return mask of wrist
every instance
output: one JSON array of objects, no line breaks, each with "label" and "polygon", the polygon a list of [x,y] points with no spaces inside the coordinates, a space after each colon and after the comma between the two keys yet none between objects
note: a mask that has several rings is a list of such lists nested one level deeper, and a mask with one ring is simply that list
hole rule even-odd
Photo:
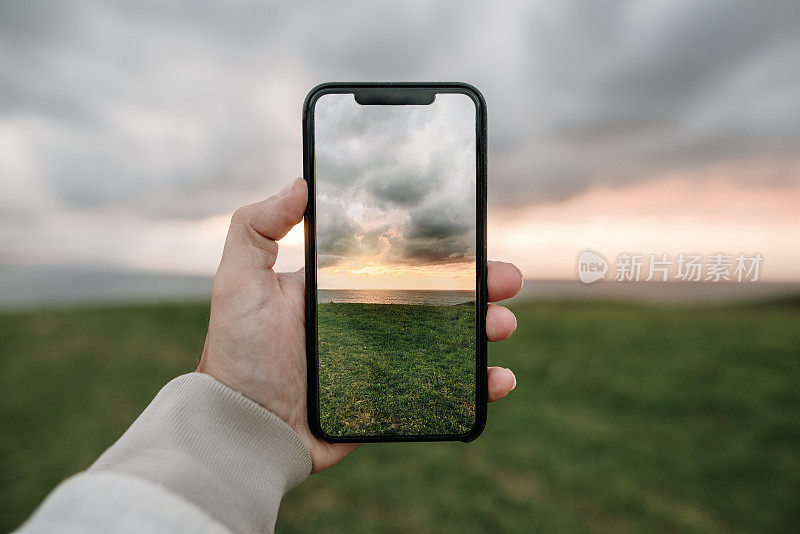
[{"label": "wrist", "polygon": [[282,495],[306,479],[311,469],[311,460],[307,447],[293,429],[276,415],[208,374],[198,372],[181,376],[167,384],[125,434],[89,469],[95,471],[107,470],[132,474],[159,484],[195,503],[219,521],[236,530],[257,526],[260,530],[266,522],[273,521]]}]

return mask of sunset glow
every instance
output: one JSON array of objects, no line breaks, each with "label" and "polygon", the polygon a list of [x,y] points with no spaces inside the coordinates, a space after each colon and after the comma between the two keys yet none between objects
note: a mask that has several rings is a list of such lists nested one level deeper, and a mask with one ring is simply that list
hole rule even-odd
[{"label": "sunset glow", "polygon": [[322,279],[320,287],[324,284],[325,289],[436,289],[459,290],[475,290],[475,262],[427,266],[407,266],[403,267],[381,264],[379,255],[368,258],[360,258],[344,262],[325,269],[319,275]]},{"label": "sunset glow", "polygon": [[586,248],[597,250],[611,259],[621,252],[677,254],[681,252],[714,253],[720,251],[730,253],[761,253],[764,257],[763,281],[797,281],[800,256],[800,182],[781,182],[778,175],[763,164],[740,162],[658,176],[617,187],[597,187],[563,201],[544,203],[517,211],[499,212],[489,210],[489,257],[498,258],[513,257],[528,278],[553,279],[575,279],[575,254]]}]

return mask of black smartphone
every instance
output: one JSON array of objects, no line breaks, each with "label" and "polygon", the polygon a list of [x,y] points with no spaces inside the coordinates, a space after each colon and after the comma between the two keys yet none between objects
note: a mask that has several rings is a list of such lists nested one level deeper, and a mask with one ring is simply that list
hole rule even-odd
[{"label": "black smartphone", "polygon": [[463,83],[325,83],[311,90],[303,107],[304,172],[310,194],[305,219],[306,272],[306,332],[309,427],[316,436],[329,442],[472,440],[481,433],[486,423],[487,395],[485,318],[487,302],[486,275],[486,104],[478,89]]}]

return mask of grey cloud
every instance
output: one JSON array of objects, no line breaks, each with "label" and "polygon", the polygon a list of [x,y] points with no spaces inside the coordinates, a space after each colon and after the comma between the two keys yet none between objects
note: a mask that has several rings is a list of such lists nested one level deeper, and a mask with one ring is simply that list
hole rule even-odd
[{"label": "grey cloud", "polygon": [[358,225],[348,217],[340,203],[321,198],[317,204],[317,254],[336,256],[344,256],[355,252],[361,244],[356,236],[363,232]]},{"label": "grey cloud", "polygon": [[337,256],[380,255],[380,262],[417,265],[468,261],[475,253],[475,164],[474,104],[467,96],[441,95],[433,105],[421,107],[383,108],[357,105],[351,95],[324,97],[316,104],[315,143],[322,155],[316,167],[315,180],[319,237],[318,252]]},{"label": "grey cloud", "polygon": [[[3,211],[32,219],[53,212],[93,214],[100,232],[106,212],[157,219],[205,217],[226,212],[269,195],[301,170],[300,106],[307,90],[319,82],[338,79],[460,79],[476,84],[486,96],[489,110],[490,158],[489,200],[492,210],[507,210],[569,197],[595,185],[631,182],[681,169],[764,156],[797,160],[800,132],[800,4],[795,0],[740,2],[679,0],[658,3],[566,0],[537,6],[522,1],[490,8],[471,2],[420,3],[270,3],[239,1],[224,5],[186,0],[166,3],[100,2],[5,2],[0,11],[0,179],[4,188]],[[389,182],[378,182],[382,161],[355,160],[338,145],[319,155],[318,165],[340,165],[345,158],[352,164],[342,177],[343,191],[351,180],[388,205],[415,206],[431,194],[422,183],[401,190]],[[390,143],[397,132],[372,122],[350,125]],[[33,187],[7,186],[23,181],[21,171]],[[9,141],[21,149],[8,151]],[[800,180],[795,171],[787,180]]]},{"label": "grey cloud", "polygon": [[429,206],[419,210],[412,212],[406,237],[410,239],[441,239],[459,236],[469,233],[474,233],[475,225],[474,215],[475,211],[468,205],[461,205],[451,207],[438,205]]},{"label": "grey cloud", "polygon": [[390,227],[386,226],[382,226],[377,228],[361,232],[357,237],[360,245],[361,251],[368,254],[372,254],[379,253],[385,246],[389,237],[387,233]]},{"label": "grey cloud", "polygon": [[239,6],[244,10],[216,10],[209,4],[174,3],[159,8],[135,7],[128,3],[78,2],[64,10],[62,2],[26,2],[3,6],[0,18],[0,87],[0,125],[7,124],[27,147],[37,172],[33,178],[44,185],[65,211],[94,211],[113,210],[146,216],[188,218],[223,213],[243,203],[264,197],[288,177],[297,174],[297,166],[276,165],[276,155],[292,149],[293,141],[280,134],[269,110],[259,103],[258,87],[263,92],[270,87],[259,70],[251,68],[253,59],[245,47],[261,45],[246,40],[245,24],[266,31],[274,24],[264,10],[255,22],[256,4]]},{"label": "grey cloud", "polygon": [[367,184],[370,194],[378,201],[406,207],[417,206],[431,193],[439,182],[434,176],[401,173],[396,175],[378,175]]},{"label": "grey cloud", "polygon": [[596,183],[618,183],[640,180],[675,170],[746,158],[760,154],[796,156],[800,135],[800,69],[788,66],[800,64],[800,5],[791,1],[731,4],[726,2],[673,2],[662,4],[564,1],[547,13],[530,14],[527,41],[534,56],[522,82],[529,88],[529,98],[518,105],[520,120],[529,119],[529,125],[519,124],[518,136],[503,137],[503,145],[491,155],[507,186],[493,189],[495,204],[520,205],[566,197]]},{"label": "grey cloud", "polygon": [[320,268],[337,264],[346,257],[365,254],[378,254],[386,247],[388,226],[384,225],[369,229],[362,227],[348,216],[341,202],[323,197],[317,201],[317,216],[316,221],[317,233],[316,246],[318,258],[318,264]]},{"label": "grey cloud", "polygon": [[[655,168],[698,164],[777,150],[796,153],[800,138],[800,59],[800,6],[792,0],[762,3],[695,2],[684,0],[660,4],[583,1],[555,2],[540,10],[521,2],[487,13],[468,3],[426,5],[317,3],[307,11],[288,3],[236,2],[224,8],[208,2],[172,2],[166,5],[83,1],[66,7],[60,2],[19,2],[5,5],[0,19],[1,119],[12,120],[37,158],[38,176],[67,209],[113,208],[158,216],[201,216],[231,210],[235,204],[261,196],[299,170],[298,108],[305,90],[324,78],[467,79],[482,88],[490,105],[491,161],[503,178],[489,181],[493,204],[529,203],[567,196],[601,180],[643,179]],[[224,205],[201,200],[223,191]],[[276,122],[276,109],[295,109]]]},{"label": "grey cloud", "polygon": [[[303,40],[304,52],[315,65],[322,66],[330,72],[340,72],[358,73],[363,80],[374,79],[398,80],[403,79],[437,79],[426,66],[432,55],[454,31],[453,26],[459,22],[458,11],[469,8],[465,4],[454,2],[418,3],[410,10],[407,4],[394,2],[372,3],[351,2],[343,5],[337,5],[334,11],[326,16],[313,17],[309,21],[308,33]],[[340,30],[332,31],[331,18],[336,18]],[[348,30],[342,31],[343,25]]]},{"label": "grey cloud", "polygon": [[339,263],[343,258],[342,256],[333,255],[329,254],[317,254],[317,267],[321,269],[327,267],[333,266]]},{"label": "grey cloud", "polygon": [[474,205],[461,199],[452,199],[446,204],[441,203],[424,206],[411,212],[399,249],[399,261],[414,264],[426,263],[430,264],[474,261],[476,242]]},{"label": "grey cloud", "polygon": [[419,241],[412,241],[404,243],[400,250],[401,256],[401,260],[410,264],[430,264],[461,263],[474,260],[474,246],[457,239],[445,239],[443,240]]}]

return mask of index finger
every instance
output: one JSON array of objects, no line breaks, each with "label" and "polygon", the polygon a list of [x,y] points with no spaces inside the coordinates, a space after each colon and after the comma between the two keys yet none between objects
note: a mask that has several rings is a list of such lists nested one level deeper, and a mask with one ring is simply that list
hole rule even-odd
[{"label": "index finger", "polygon": [[521,290],[523,283],[523,277],[521,272],[517,267],[510,263],[505,262],[489,261],[487,268],[488,272],[487,275],[488,297],[490,302],[495,302],[507,299],[513,297]]}]

